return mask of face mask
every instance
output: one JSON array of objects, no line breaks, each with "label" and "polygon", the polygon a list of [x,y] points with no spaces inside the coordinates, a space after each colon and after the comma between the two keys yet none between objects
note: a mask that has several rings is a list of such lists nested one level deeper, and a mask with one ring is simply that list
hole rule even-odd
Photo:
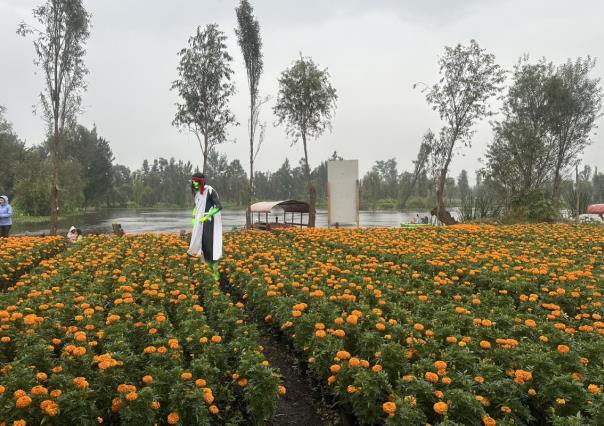
[{"label": "face mask", "polygon": [[197,192],[203,193],[205,184],[205,179],[199,178],[193,178],[192,180],[192,184],[195,191]]}]

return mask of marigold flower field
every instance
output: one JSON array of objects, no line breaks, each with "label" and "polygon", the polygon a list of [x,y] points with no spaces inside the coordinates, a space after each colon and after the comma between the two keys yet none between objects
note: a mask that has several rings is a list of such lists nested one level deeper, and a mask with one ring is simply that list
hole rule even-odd
[{"label": "marigold flower field", "polygon": [[186,255],[187,242],[170,235],[146,235],[122,237],[91,237],[66,250],[58,240],[12,238],[0,256],[8,287],[0,300],[0,421],[7,425],[70,424],[145,425],[264,424],[272,418],[279,395],[285,392],[278,375],[262,354],[258,328],[248,315],[285,336],[314,379],[335,398],[340,409],[353,415],[362,424],[412,425],[429,424],[498,425],[549,424],[604,425],[604,329],[602,301],[604,278],[604,231],[601,227],[560,225],[472,226],[412,229],[321,229],[226,233],[222,263],[223,285],[215,284],[204,266]]},{"label": "marigold flower field", "polygon": [[255,313],[290,336],[294,345],[307,360],[311,373],[328,387],[340,403],[362,423],[372,423],[379,419],[390,425],[437,423],[480,425],[543,424],[547,420],[562,424],[604,424],[604,323],[602,319],[602,289],[604,282],[604,230],[600,227],[560,225],[523,225],[502,227],[478,226],[413,229],[308,230],[273,233],[235,233],[227,237],[225,268],[233,286],[240,288]]},{"label": "marigold flower field", "polygon": [[160,424],[202,425],[207,424],[243,424],[247,421],[262,422],[272,415],[279,390],[279,379],[261,354],[255,327],[245,322],[243,311],[215,286],[198,262],[194,263],[186,257],[186,243],[173,236],[147,236],[122,238],[90,237],[87,242],[42,263],[28,274],[22,276],[0,300],[0,420],[9,425],[68,424],[86,425],[97,424],[147,425]]},{"label": "marigold flower field", "polygon": [[47,237],[43,238],[35,237],[20,237],[8,239],[0,245],[0,288],[4,286],[43,259],[49,258],[65,247],[64,239],[60,237]]}]

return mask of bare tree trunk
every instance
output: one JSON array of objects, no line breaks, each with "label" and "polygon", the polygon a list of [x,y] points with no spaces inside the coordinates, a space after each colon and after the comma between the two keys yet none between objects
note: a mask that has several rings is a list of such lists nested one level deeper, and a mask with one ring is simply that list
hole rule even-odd
[{"label": "bare tree trunk", "polygon": [[445,209],[444,202],[444,189],[446,181],[447,169],[446,165],[441,171],[438,182],[438,185],[436,193],[437,209],[436,208],[437,214],[436,216],[440,219]]},{"label": "bare tree trunk", "polygon": [[246,228],[249,229],[251,228],[251,208],[253,192],[253,185],[254,171],[253,167],[254,159],[254,105],[255,101],[253,96],[251,97],[250,118],[250,126],[249,130],[250,142],[250,170],[248,192],[247,197],[246,220]]},{"label": "bare tree trunk", "polygon": [[403,198],[401,202],[401,209],[405,208],[406,203],[413,192],[420,174],[419,172],[414,173],[414,177],[409,189],[408,190],[403,196]]},{"label": "bare tree trunk", "polygon": [[58,153],[59,137],[58,122],[55,121],[54,135],[51,149],[52,175],[50,205],[51,203],[50,228],[50,235],[57,235],[58,225],[58,212],[59,208],[58,195],[59,173],[58,174],[59,164]]},{"label": "bare tree trunk", "polygon": [[202,173],[205,175],[207,167],[208,147],[208,140],[206,135],[204,135],[204,139],[203,154],[204,157],[203,162],[203,166]]},{"label": "bare tree trunk", "polygon": [[560,196],[560,180],[561,182],[560,173],[560,167],[556,164],[554,172],[554,179],[553,184],[552,199],[556,205],[558,203]]},{"label": "bare tree trunk", "polygon": [[315,222],[316,212],[315,208],[316,204],[316,191],[312,183],[310,174],[310,170],[308,160],[306,137],[305,133],[303,131],[302,137],[304,149],[305,161],[305,171],[307,182],[308,189],[309,193],[309,218],[308,227],[315,227]]},{"label": "bare tree trunk", "polygon": [[578,225],[580,222],[580,193],[580,185],[578,168],[578,164],[577,163],[575,173],[576,171],[576,221]]},{"label": "bare tree trunk", "polygon": [[436,195],[437,200],[436,215],[439,221],[440,221],[446,225],[452,225],[458,222],[445,210],[444,201],[444,191],[448,169],[451,159],[454,145],[451,144],[445,163],[440,173]]}]

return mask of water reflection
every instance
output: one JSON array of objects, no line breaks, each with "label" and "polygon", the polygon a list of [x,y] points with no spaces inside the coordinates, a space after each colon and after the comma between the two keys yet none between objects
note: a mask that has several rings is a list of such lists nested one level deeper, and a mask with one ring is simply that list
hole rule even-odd
[{"label": "water reflection", "polygon": [[[191,229],[191,209],[107,209],[92,213],[88,213],[61,219],[59,224],[61,233],[66,233],[68,228],[73,225],[81,229],[85,233],[98,233],[111,232],[111,223],[121,223],[126,233],[165,232],[178,232]],[[398,227],[401,223],[410,223],[417,213],[420,217],[431,216],[428,211],[410,211],[406,212],[388,211],[360,211],[359,216],[360,226]],[[223,210],[222,214],[224,230],[245,226],[245,213],[241,210]],[[12,234],[40,234],[49,232],[49,223],[23,224],[16,219],[13,228]],[[327,227],[327,210],[318,210],[316,221],[317,227]],[[268,217],[270,221],[274,221],[274,216],[278,214],[280,223],[283,217],[282,213],[276,212]]]}]

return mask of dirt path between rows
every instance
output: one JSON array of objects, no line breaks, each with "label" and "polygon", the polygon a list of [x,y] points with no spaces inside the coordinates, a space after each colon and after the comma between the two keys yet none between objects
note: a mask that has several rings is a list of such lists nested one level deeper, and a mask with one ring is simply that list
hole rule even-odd
[{"label": "dirt path between rows", "polygon": [[273,368],[278,368],[282,376],[282,384],[287,390],[286,394],[279,399],[276,412],[271,422],[272,426],[285,426],[296,425],[313,426],[334,425],[338,424],[334,418],[334,413],[326,412],[321,403],[315,400],[312,395],[315,393],[306,378],[296,366],[296,361],[293,356],[278,339],[264,332],[259,342],[264,346],[264,354]]},{"label": "dirt path between rows", "polygon": [[[310,379],[299,364],[300,360],[293,351],[289,344],[280,336],[275,334],[254,318],[253,313],[248,308],[248,321],[256,323],[260,334],[260,343],[264,349],[263,353],[271,366],[279,370],[282,377],[282,384],[286,389],[286,394],[279,398],[277,409],[273,418],[270,422],[270,426],[350,426],[349,422],[343,420],[337,410],[329,406],[321,396],[319,390],[314,388]],[[224,292],[231,295],[233,301],[237,297],[238,289],[231,286],[226,276],[221,274],[221,287]]]}]

